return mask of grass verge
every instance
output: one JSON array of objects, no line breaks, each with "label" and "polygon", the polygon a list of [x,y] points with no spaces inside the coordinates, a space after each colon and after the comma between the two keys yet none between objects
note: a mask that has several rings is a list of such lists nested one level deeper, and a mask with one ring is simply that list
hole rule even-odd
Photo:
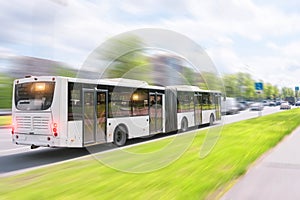
[{"label": "grass verge", "polygon": [[10,125],[11,123],[11,119],[12,121],[11,116],[0,116],[0,126]]},{"label": "grass verge", "polygon": [[[209,155],[203,159],[199,159],[199,154],[200,148],[204,140],[206,130],[198,131],[192,143],[180,158],[166,167],[160,169],[152,172],[139,174],[122,172],[111,168],[104,165],[92,157],[65,163],[28,172],[23,174],[1,178],[0,181],[0,199],[112,199],[199,199],[214,198],[218,197],[217,193],[224,187],[229,185],[240,176],[245,173],[248,167],[259,157],[265,152],[276,145],[284,136],[292,132],[296,127],[300,125],[300,108],[288,111],[235,123],[224,126],[218,143]],[[132,147],[127,151],[134,152],[144,153],[157,150],[157,148],[165,145],[173,139],[171,138],[136,147]],[[123,163],[130,162],[130,157],[118,157],[118,162]],[[106,154],[114,156],[113,153]]]}]

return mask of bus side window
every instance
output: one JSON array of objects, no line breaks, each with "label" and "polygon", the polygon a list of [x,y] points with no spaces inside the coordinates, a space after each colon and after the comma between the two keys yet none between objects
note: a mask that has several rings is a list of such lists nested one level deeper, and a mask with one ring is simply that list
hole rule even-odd
[{"label": "bus side window", "polygon": [[109,92],[109,117],[127,117],[131,115],[130,99],[131,95],[129,90],[118,88],[116,88]]},{"label": "bus side window", "polygon": [[81,84],[71,83],[69,83],[68,88],[68,121],[81,120],[82,120],[82,103],[80,99],[81,99]]},{"label": "bus side window", "polygon": [[[137,89],[132,95],[132,115],[135,116],[144,116],[149,114],[148,103],[148,91],[143,89]],[[153,97],[151,101],[154,101]]]}]

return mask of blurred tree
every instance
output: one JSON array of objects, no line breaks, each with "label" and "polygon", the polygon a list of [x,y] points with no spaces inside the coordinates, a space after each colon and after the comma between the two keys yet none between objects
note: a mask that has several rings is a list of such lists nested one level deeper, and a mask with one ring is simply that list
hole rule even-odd
[{"label": "blurred tree", "polygon": [[237,78],[238,82],[237,80],[238,86],[237,84],[238,90],[238,97],[245,100],[245,99],[252,100],[255,96],[254,81],[251,76],[251,75],[247,73],[242,73],[240,72],[236,74]]},{"label": "blurred tree", "polygon": [[[223,83],[223,79],[216,74],[209,72],[202,72],[202,74],[200,75],[202,79],[202,81],[194,85],[196,85],[200,87],[201,89],[216,90],[221,91],[223,94],[225,91]],[[195,75],[195,71],[193,75],[194,77]]]},{"label": "blurred tree", "polygon": [[131,35],[133,36],[128,36],[116,39],[109,40],[104,46],[103,48],[99,49],[99,54],[101,58],[99,58],[110,62],[103,75],[104,78],[127,78],[141,80],[148,82],[153,82],[151,76],[149,76],[152,69],[149,63],[149,57],[145,54],[145,50],[143,47],[143,43],[138,37]]},{"label": "blurred tree", "polygon": [[76,71],[73,69],[68,68],[64,67],[60,67],[58,65],[55,69],[55,75],[59,76],[72,77],[76,77]]},{"label": "blurred tree", "polygon": [[273,86],[273,85],[269,83],[266,83],[262,80],[257,81],[264,83],[264,85],[264,89],[262,94],[258,95],[256,93],[255,88],[254,86],[256,81],[252,78],[250,74],[246,73],[239,72],[239,73],[232,74],[228,74],[223,76],[223,80],[226,92],[226,95],[230,97],[235,97],[247,100],[262,99],[273,99],[277,97],[279,97],[279,90],[277,86]]},{"label": "blurred tree", "polygon": [[246,79],[244,83],[245,87],[245,93],[244,95],[246,96],[244,96],[246,100],[252,100],[254,99],[256,95],[254,85],[255,81],[252,79],[250,74],[247,74]]},{"label": "blurred tree", "polygon": [[11,108],[12,100],[12,96],[13,80],[12,78],[7,76],[8,75],[0,74],[0,105],[0,109],[4,109]]},{"label": "blurred tree", "polygon": [[274,87],[269,83],[265,83],[264,86],[264,94],[266,99],[273,99],[274,97]]},{"label": "blurred tree", "polygon": [[287,97],[293,97],[294,95],[294,90],[292,88],[284,87],[281,89],[281,98],[285,99],[283,98]]},{"label": "blurred tree", "polygon": [[0,109],[7,108],[11,108],[13,81],[16,78],[21,78],[28,74],[36,76],[46,75],[53,76],[61,76],[76,77],[77,70],[70,68],[67,64],[60,62],[44,59],[32,57],[24,56],[17,56],[9,61],[10,65],[8,66],[9,70],[4,74],[0,74]]},{"label": "blurred tree", "polygon": [[238,89],[237,87],[238,83],[237,76],[234,74],[228,74],[223,76],[223,81],[226,93],[226,96],[229,97],[236,97],[238,93]]},{"label": "blurred tree", "polygon": [[277,85],[273,86],[273,99],[279,98],[280,92],[277,86],[275,86]]},{"label": "blurred tree", "polygon": [[[191,70],[193,69],[187,67],[183,67],[183,75],[187,82],[188,82],[187,84],[193,85],[197,85],[197,81],[196,79],[194,70]],[[201,76],[200,73],[199,76]]]}]

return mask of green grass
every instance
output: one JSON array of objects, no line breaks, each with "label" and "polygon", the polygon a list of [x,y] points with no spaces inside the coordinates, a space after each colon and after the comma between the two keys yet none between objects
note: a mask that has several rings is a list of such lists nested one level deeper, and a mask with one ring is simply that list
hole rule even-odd
[{"label": "green grass", "polygon": [[0,109],[3,108],[11,108],[12,93],[13,83],[13,79],[6,75],[0,73],[0,105]]},{"label": "green grass", "polygon": [[12,121],[11,116],[0,116],[0,126],[9,125],[11,125],[11,119]]},{"label": "green grass", "polygon": [[[221,135],[215,147],[209,155],[203,159],[199,159],[199,152],[205,137],[206,130],[198,131],[192,143],[180,158],[161,169],[146,173],[127,173],[105,166],[93,157],[39,169],[15,176],[0,178],[0,199],[96,199],[212,199],[219,198],[222,192],[232,186],[238,177],[244,174],[251,164],[265,152],[276,145],[283,137],[300,125],[300,109],[294,109],[288,111],[227,125],[223,127]],[[173,148],[168,149],[168,144],[174,142],[173,137],[163,140],[127,149],[126,151],[132,154],[137,153],[141,154],[154,153],[163,148],[172,156]],[[115,164],[119,167],[126,167],[135,162],[138,171],[139,166],[151,165],[151,160],[133,160],[129,154],[106,153],[99,157],[103,160],[107,159],[116,160]],[[182,134],[175,138],[189,141],[190,137]],[[158,161],[154,159],[154,164]],[[164,160],[160,161],[169,162]]]}]

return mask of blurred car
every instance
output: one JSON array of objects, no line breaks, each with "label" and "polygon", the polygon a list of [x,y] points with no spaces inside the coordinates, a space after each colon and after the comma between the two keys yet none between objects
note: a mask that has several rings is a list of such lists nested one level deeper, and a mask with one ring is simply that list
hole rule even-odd
[{"label": "blurred car", "polygon": [[291,109],[291,107],[288,102],[283,102],[282,104],[281,102],[280,109]]},{"label": "blurred car", "polygon": [[239,113],[238,103],[237,102],[235,98],[233,98],[227,97],[225,101],[224,99],[221,103],[221,112],[224,116],[225,113],[225,115],[230,114],[235,114]]},{"label": "blurred car", "polygon": [[295,106],[300,106],[300,101],[297,101],[295,104]]},{"label": "blurred car", "polygon": [[276,106],[277,105],[276,102],[271,101],[270,103],[269,101],[269,106]]},{"label": "blurred car", "polygon": [[247,109],[247,106],[246,105],[241,103],[237,103],[237,108],[238,106],[239,111],[242,111]]},{"label": "blurred car", "polygon": [[295,97],[286,97],[285,100],[287,102],[291,105],[295,105],[296,99]]},{"label": "blurred car", "polygon": [[265,106],[269,106],[269,101],[265,100],[263,100],[263,105]]},{"label": "blurred car", "polygon": [[249,108],[250,103],[245,101],[241,101],[238,103],[242,104],[242,105],[245,109]]},{"label": "blurred car", "polygon": [[262,103],[258,102],[251,104],[250,107],[250,111],[255,111],[253,110],[259,111],[263,110],[264,106]]}]

